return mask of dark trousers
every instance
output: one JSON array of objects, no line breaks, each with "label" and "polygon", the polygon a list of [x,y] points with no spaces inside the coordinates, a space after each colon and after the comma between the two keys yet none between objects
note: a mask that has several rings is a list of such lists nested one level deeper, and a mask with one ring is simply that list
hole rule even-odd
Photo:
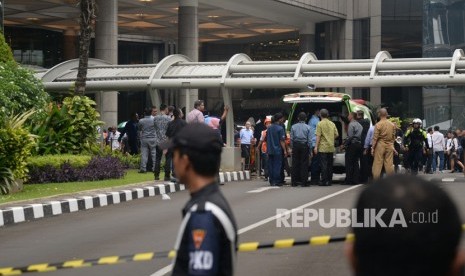
[{"label": "dark trousers", "polygon": [[308,177],[309,154],[310,150],[308,144],[304,143],[293,143],[292,160],[292,168],[291,181],[292,185],[307,185]]},{"label": "dark trousers", "polygon": [[432,168],[433,154],[433,150],[431,149],[430,148],[427,154],[427,158],[425,172],[428,173],[432,172]]},{"label": "dark trousers", "polygon": [[409,161],[411,172],[414,176],[415,175],[418,173],[418,169],[421,164],[423,156],[423,149],[421,148],[417,148],[419,149],[409,149]]},{"label": "dark trousers", "polygon": [[359,181],[362,183],[366,183],[371,176],[372,165],[372,161],[370,162],[369,158],[371,157],[371,153],[369,152],[366,153],[368,154],[364,154],[364,150],[362,147],[361,151],[360,166],[360,172]]},{"label": "dark trousers", "polygon": [[[156,152],[155,170],[154,169],[155,178],[158,178],[160,174],[161,168],[161,161],[163,153],[163,152],[157,145],[156,149],[157,153]],[[169,179],[170,177],[170,173],[171,167],[169,162],[168,164],[168,160],[165,160],[164,171],[165,175],[164,177],[165,179]],[[167,159],[166,157],[165,155],[165,159]]]},{"label": "dark trousers", "polygon": [[281,171],[283,160],[283,155],[279,154],[275,155],[268,155],[268,165],[269,181],[272,187],[273,186],[280,185],[281,181]]},{"label": "dark trousers", "polygon": [[[314,153],[311,160],[310,168],[311,176],[311,182],[316,183],[318,183],[320,180],[321,167],[320,164],[321,163],[320,158],[320,154],[318,153],[315,155]],[[311,150],[313,154],[313,147]]]},{"label": "dark trousers", "polygon": [[351,185],[358,184],[359,180],[360,172],[359,163],[361,155],[362,146],[361,143],[352,143],[347,147],[345,155],[345,162],[346,176],[345,183],[349,185]]},{"label": "dark trousers", "polygon": [[372,170],[374,158],[371,154],[371,146],[367,149],[367,153],[362,155],[362,159],[364,159],[367,165],[367,180],[373,178]]},{"label": "dark trousers", "polygon": [[319,153],[321,162],[320,161],[321,171],[321,182],[324,184],[331,184],[333,175],[333,153],[327,153],[321,152]]},{"label": "dark trousers", "polygon": [[266,179],[269,175],[268,170],[268,155],[265,153],[261,153],[261,165],[264,171],[264,176]]}]

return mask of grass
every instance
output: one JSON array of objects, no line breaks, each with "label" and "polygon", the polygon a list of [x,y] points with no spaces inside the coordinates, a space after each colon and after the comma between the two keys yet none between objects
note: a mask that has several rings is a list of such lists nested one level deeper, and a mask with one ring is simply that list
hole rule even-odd
[{"label": "grass", "polygon": [[[115,187],[148,181],[153,181],[154,177],[153,173],[138,174],[138,170],[127,170],[125,176],[120,179],[112,179],[99,181],[83,182],[52,183],[46,184],[25,184],[22,192],[6,195],[0,195],[0,204],[26,200],[36,199],[46,197],[57,195],[67,194],[89,190]],[[163,172],[161,172],[161,180],[163,177]]]}]

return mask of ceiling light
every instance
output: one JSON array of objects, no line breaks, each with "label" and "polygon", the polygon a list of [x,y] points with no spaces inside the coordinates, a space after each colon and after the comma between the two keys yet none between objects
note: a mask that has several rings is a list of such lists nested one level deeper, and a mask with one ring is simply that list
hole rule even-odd
[{"label": "ceiling light", "polygon": [[215,15],[209,15],[208,18],[213,19],[219,18],[219,16]]},{"label": "ceiling light", "polygon": [[32,21],[36,21],[40,20],[36,17],[30,17],[28,18],[27,19],[27,20]]},{"label": "ceiling light", "polygon": [[141,2],[147,2],[145,3],[150,2],[151,2],[154,0],[138,0]]}]

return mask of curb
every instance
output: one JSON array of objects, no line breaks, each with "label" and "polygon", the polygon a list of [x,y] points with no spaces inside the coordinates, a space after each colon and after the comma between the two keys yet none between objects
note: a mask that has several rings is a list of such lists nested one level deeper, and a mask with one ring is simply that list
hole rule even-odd
[{"label": "curb", "polygon": [[97,194],[94,196],[84,196],[62,200],[52,201],[41,204],[30,204],[23,207],[13,207],[0,210],[0,227],[3,226],[32,220],[69,213],[116,204],[146,197],[151,197],[168,193],[185,190],[184,184],[168,183],[170,184],[160,184],[149,186],[142,188],[135,188],[128,190],[122,190],[118,192],[112,192]]},{"label": "curb", "polygon": [[[172,193],[185,190],[185,184],[169,183],[167,184],[159,184],[138,188],[127,189],[115,192],[111,192],[99,193],[92,196],[82,196],[61,200],[50,201],[45,203],[33,204],[29,204],[25,206],[0,209],[0,227],[13,224],[69,213],[116,204],[142,198]],[[238,172],[224,172],[219,173],[219,184],[225,184],[226,182],[250,180],[250,171],[240,171]]]},{"label": "curb", "polygon": [[250,171],[235,171],[233,172],[220,172],[219,175],[219,183],[222,184],[226,183],[227,182],[237,181],[250,180],[251,178]]}]

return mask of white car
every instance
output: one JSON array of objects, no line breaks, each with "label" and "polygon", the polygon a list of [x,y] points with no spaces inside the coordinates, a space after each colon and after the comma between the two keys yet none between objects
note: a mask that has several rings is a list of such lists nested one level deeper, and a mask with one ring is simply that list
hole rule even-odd
[{"label": "white car", "polygon": [[350,96],[342,93],[324,92],[301,92],[284,95],[283,102],[291,104],[288,120],[287,130],[289,131],[292,125],[297,122],[297,117],[300,112],[304,112],[308,114],[309,120],[316,109],[327,109],[329,112],[329,119],[334,122],[339,133],[339,137],[335,140],[336,152],[334,156],[333,169],[334,173],[343,173],[345,170],[345,152],[340,151],[339,147],[347,136],[346,130],[342,117],[346,118],[349,112],[355,112],[361,109],[364,113],[364,117],[372,122],[375,120],[370,109],[363,104],[363,100],[351,100]]}]

